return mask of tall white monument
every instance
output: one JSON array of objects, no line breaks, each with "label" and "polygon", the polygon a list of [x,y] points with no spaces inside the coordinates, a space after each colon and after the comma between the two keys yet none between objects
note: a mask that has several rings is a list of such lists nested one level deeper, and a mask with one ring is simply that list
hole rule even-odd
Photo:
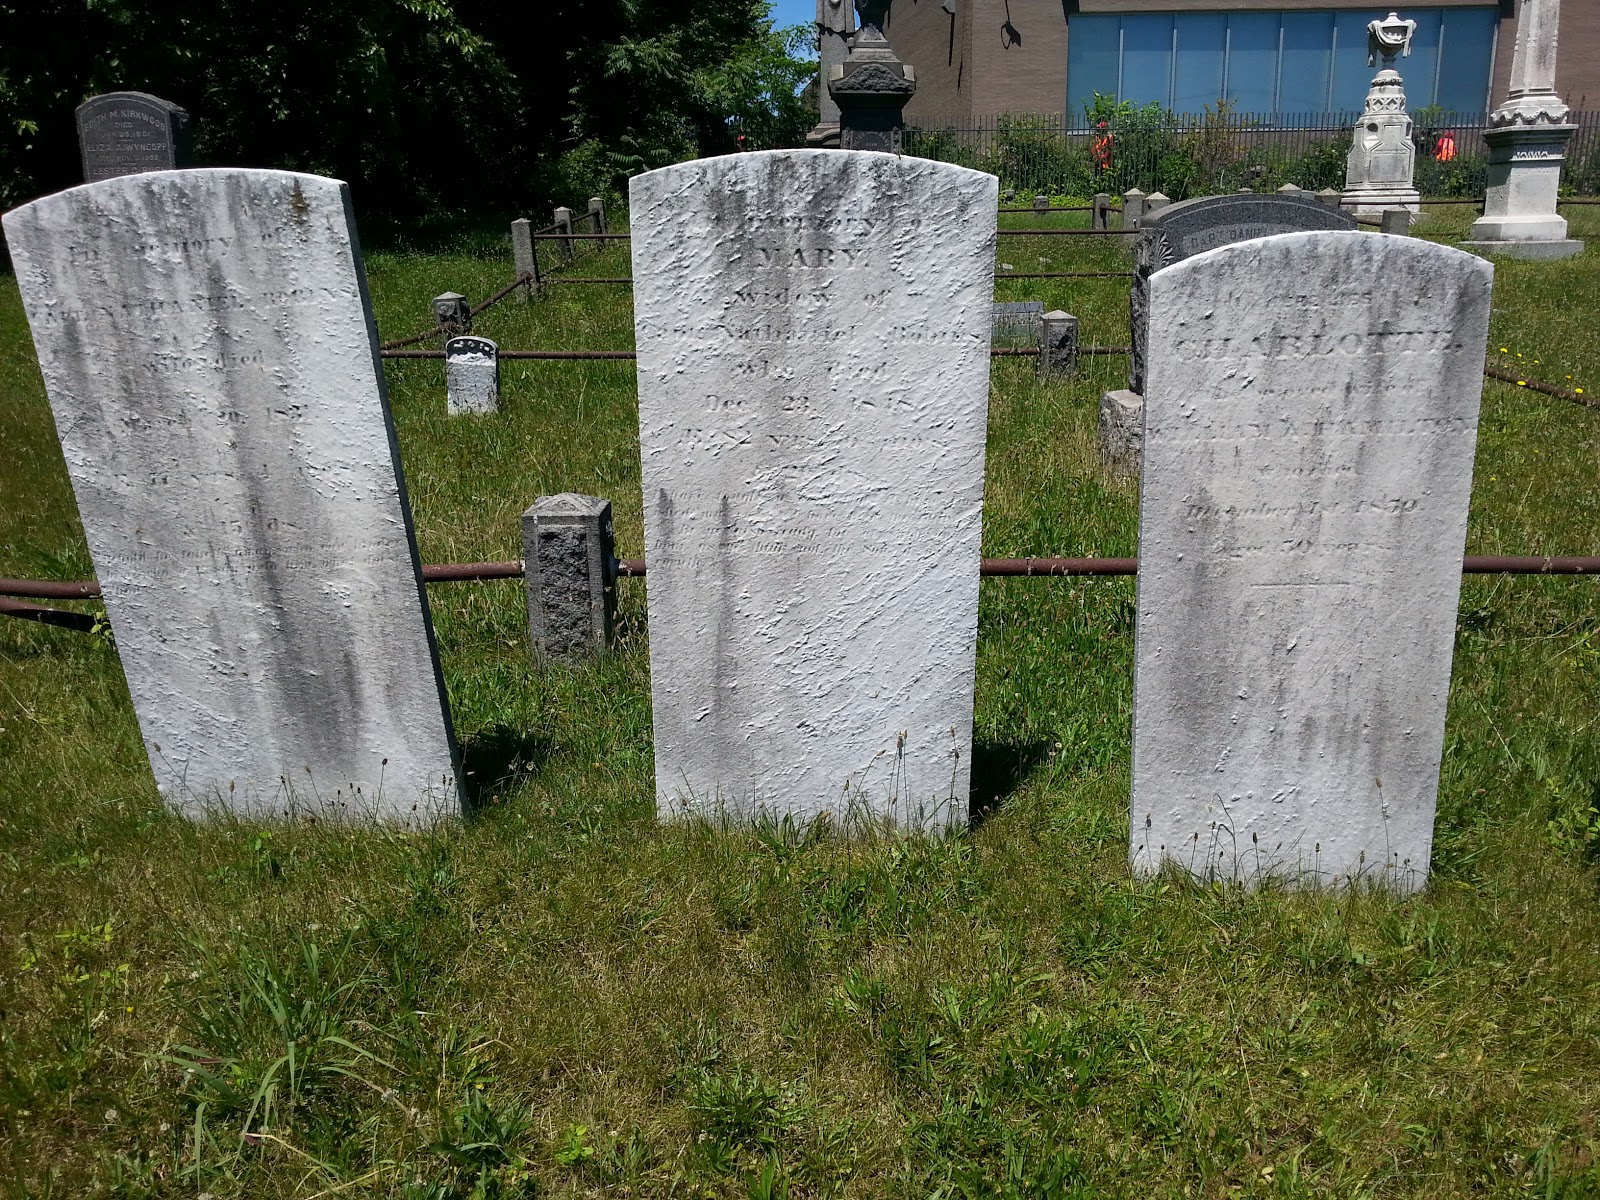
[{"label": "tall white monument", "polygon": [[848,54],[850,39],[855,30],[853,0],[817,0],[816,22],[819,58],[818,93],[819,123],[807,136],[807,145],[816,148],[837,148],[840,142],[840,110],[828,87],[832,69],[843,64]]},{"label": "tall white monument", "polygon": [[1385,18],[1369,22],[1369,66],[1383,63],[1367,94],[1364,110],[1355,127],[1341,206],[1359,218],[1377,222],[1385,210],[1400,208],[1413,212],[1420,210],[1420,195],[1414,185],[1415,149],[1401,76],[1394,68],[1395,58],[1409,56],[1416,23],[1392,12]]},{"label": "tall white monument", "polygon": [[1484,135],[1489,151],[1484,215],[1472,225],[1468,248],[1523,258],[1565,258],[1581,252],[1584,242],[1567,238],[1567,222],[1557,214],[1557,194],[1565,145],[1577,127],[1567,121],[1569,109],[1554,92],[1560,0],[1524,0],[1519,9],[1517,36],[1506,103],[1492,114]]}]

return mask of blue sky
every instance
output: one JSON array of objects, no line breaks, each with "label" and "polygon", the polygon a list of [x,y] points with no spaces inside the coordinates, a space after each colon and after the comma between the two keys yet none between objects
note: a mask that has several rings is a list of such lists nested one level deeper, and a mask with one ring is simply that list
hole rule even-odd
[{"label": "blue sky", "polygon": [[812,23],[815,19],[816,5],[814,0],[772,0],[771,6],[775,25],[780,28],[796,24]]}]

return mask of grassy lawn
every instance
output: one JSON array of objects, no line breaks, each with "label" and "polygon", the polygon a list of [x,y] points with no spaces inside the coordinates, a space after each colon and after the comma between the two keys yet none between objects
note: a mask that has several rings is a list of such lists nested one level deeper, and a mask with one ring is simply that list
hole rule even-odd
[{"label": "grassy lawn", "polygon": [[[985,580],[980,620],[974,792],[994,814],[968,836],[843,842],[818,829],[719,830],[654,821],[643,581],[624,582],[620,648],[592,670],[539,669],[530,657],[519,583],[451,584],[430,588],[446,679],[483,815],[419,836],[320,827],[192,826],[164,812],[155,795],[114,649],[102,639],[6,620],[0,630],[0,1195],[145,1197],[892,1196],[1600,1197],[1600,580],[1480,577],[1464,586],[1431,887],[1408,901],[1131,882],[1126,867],[1133,581]],[[425,561],[518,558],[518,515],[538,494],[575,489],[613,499],[622,555],[643,554],[633,365],[625,362],[505,362],[499,417],[447,420],[440,361],[386,367]],[[1134,554],[1135,492],[1099,470],[1093,445],[1097,394],[1123,377],[1125,358],[1092,358],[1077,379],[1040,384],[1026,359],[994,363],[984,544],[989,556]],[[1600,553],[1600,413],[1493,381],[1486,384],[1469,553]],[[73,579],[92,575],[14,284],[0,278],[0,574]],[[1491,352],[1562,386],[1600,387],[1600,253],[1565,263],[1499,266]],[[505,348],[629,348],[627,288],[560,286],[536,305],[508,299],[477,326]],[[509,246],[453,255],[372,254],[367,265],[385,337],[420,328],[438,291],[486,297],[511,276]],[[1126,280],[1002,281],[998,299],[1038,298],[1081,316],[1084,343],[1126,343]],[[1118,239],[1002,239],[999,259],[1017,270],[1124,269]],[[1443,241],[1463,236],[1471,209],[1440,209],[1422,231]],[[627,250],[612,247],[577,264],[577,274],[627,275]],[[1600,240],[1600,210],[1577,208],[1573,234]]]}]

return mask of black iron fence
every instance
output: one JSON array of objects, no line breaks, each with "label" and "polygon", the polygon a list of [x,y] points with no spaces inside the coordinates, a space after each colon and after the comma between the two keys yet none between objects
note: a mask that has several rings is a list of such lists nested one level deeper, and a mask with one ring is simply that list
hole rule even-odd
[{"label": "black iron fence", "polygon": [[[1252,114],[1227,111],[1201,114],[1134,113],[1091,128],[1069,126],[1061,117],[1026,115],[967,121],[959,127],[933,125],[907,130],[906,153],[973,167],[997,175],[1008,189],[1064,197],[1087,197],[1099,192],[1119,194],[1133,188],[1163,193],[1175,200],[1248,188],[1267,192],[1289,183],[1305,189],[1342,188],[1356,113]],[[1487,113],[1444,113],[1425,109],[1413,114],[1417,148],[1416,185],[1425,197],[1481,197],[1485,191],[1487,146],[1482,136]],[[1600,194],[1600,112],[1572,114],[1571,121],[1579,126],[1567,148],[1562,188],[1577,194]]]}]

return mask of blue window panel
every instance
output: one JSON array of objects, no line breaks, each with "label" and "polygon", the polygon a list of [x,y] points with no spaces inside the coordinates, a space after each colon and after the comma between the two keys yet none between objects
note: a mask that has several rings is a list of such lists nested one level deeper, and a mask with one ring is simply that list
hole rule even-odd
[{"label": "blue window panel", "polygon": [[1096,92],[1115,97],[1118,88],[1120,45],[1120,17],[1115,14],[1074,14],[1069,21],[1067,86],[1068,90],[1067,118],[1070,126],[1081,127]]},{"label": "blue window panel", "polygon": [[1229,14],[1229,48],[1227,68],[1227,94],[1238,113],[1271,113],[1276,109],[1277,74],[1281,17],[1280,13],[1236,13]]},{"label": "blue window panel", "polygon": [[1367,67],[1368,45],[1367,25],[1371,20],[1384,17],[1387,12],[1369,11],[1339,11],[1334,14],[1335,45],[1332,68],[1331,109],[1336,112],[1359,112],[1363,107],[1366,95],[1377,67]]},{"label": "blue window panel", "polygon": [[1156,102],[1168,107],[1171,102],[1173,26],[1173,15],[1169,13],[1125,14],[1121,17],[1122,34],[1122,66],[1120,98],[1141,105]]},{"label": "blue window panel", "polygon": [[1173,110],[1182,113],[1200,113],[1208,106],[1215,107],[1224,94],[1223,87],[1228,17],[1223,13],[1180,13],[1175,15],[1176,31],[1176,55],[1174,69]]},{"label": "blue window panel", "polygon": [[1408,109],[1413,111],[1434,104],[1440,72],[1439,43],[1441,11],[1436,9],[1409,12],[1405,14],[1418,22],[1413,36],[1410,56],[1397,59],[1395,67],[1404,80]]},{"label": "blue window panel", "polygon": [[1461,113],[1480,113],[1490,106],[1488,92],[1497,24],[1497,11],[1490,8],[1461,8],[1444,10],[1440,49],[1442,64],[1435,102],[1447,111]]},{"label": "blue window panel", "polygon": [[1286,114],[1320,113],[1327,109],[1332,42],[1333,13],[1313,12],[1285,12],[1282,16],[1282,55],[1280,60],[1277,111]]}]

